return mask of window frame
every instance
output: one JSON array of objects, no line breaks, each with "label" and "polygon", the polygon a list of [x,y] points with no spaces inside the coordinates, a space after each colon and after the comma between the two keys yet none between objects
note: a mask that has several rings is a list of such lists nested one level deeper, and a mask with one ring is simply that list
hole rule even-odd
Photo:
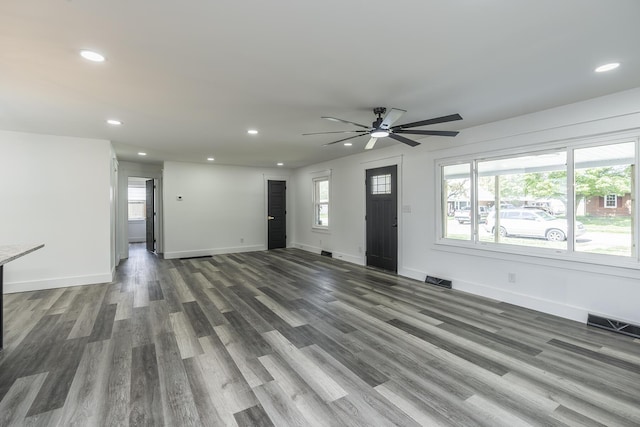
[{"label": "window frame", "polygon": [[[330,173],[325,175],[317,176],[312,178],[312,229],[324,231],[330,230],[331,218],[331,184]],[[318,224],[319,218],[320,206],[322,206],[326,204],[327,210],[327,225]],[[327,189],[328,193],[326,201],[320,200],[319,189],[320,182],[327,182]]]},{"label": "window frame", "polygon": [[443,235],[446,201],[443,205],[445,179],[443,175],[443,167],[465,163],[470,163],[472,172],[472,206],[477,206],[477,192],[478,162],[492,160],[538,154],[548,151],[566,150],[567,201],[566,212],[575,212],[575,193],[573,184],[575,176],[574,151],[585,148],[628,143],[633,143],[635,148],[633,173],[631,179],[640,182],[640,133],[633,131],[605,134],[598,136],[586,136],[519,146],[501,150],[497,149],[434,159],[435,188],[437,189],[434,200],[436,225],[435,230],[434,249],[444,251],[465,252],[476,255],[497,258],[526,256],[528,261],[536,263],[535,258],[546,259],[545,263],[554,263],[551,258],[562,262],[567,261],[605,266],[629,268],[635,270],[640,270],[640,201],[640,185],[632,189],[632,222],[637,225],[632,229],[632,256],[627,256],[575,251],[573,229],[576,220],[574,215],[569,221],[567,241],[567,248],[563,250],[480,241],[478,234],[479,225],[476,221],[471,223],[471,240],[458,240],[447,238]]},{"label": "window frame", "polygon": [[[146,201],[134,200],[129,200],[127,203],[127,208],[128,220],[131,221],[135,221],[146,220]],[[131,205],[139,205],[142,207],[143,215],[139,217],[133,216],[131,216]]]},{"label": "window frame", "polygon": [[[615,194],[606,194],[604,197],[604,208],[607,209],[617,209],[617,202],[618,196]],[[613,200],[613,205],[609,205],[610,196]]]}]

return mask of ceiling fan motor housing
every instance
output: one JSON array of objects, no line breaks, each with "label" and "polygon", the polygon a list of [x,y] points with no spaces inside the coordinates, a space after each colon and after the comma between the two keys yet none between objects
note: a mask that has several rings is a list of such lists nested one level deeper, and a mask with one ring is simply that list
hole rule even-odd
[{"label": "ceiling fan motor housing", "polygon": [[386,108],[384,107],[375,107],[373,110],[374,114],[378,115],[379,119],[380,117],[380,116],[386,113]]}]

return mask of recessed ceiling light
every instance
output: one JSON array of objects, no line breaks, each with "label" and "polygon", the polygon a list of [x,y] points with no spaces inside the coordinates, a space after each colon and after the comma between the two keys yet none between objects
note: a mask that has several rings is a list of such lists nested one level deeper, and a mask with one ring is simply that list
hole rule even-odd
[{"label": "recessed ceiling light", "polygon": [[252,134],[253,135],[258,134],[258,130],[252,129],[251,129],[247,131],[248,134]]},{"label": "recessed ceiling light", "polygon": [[148,154],[144,152],[138,152],[138,155],[142,156],[146,156]]},{"label": "recessed ceiling light", "polygon": [[207,161],[214,161],[214,158],[213,157],[209,157],[208,156]]},{"label": "recessed ceiling light", "polygon": [[345,141],[344,146],[348,146],[347,147],[354,145],[350,142],[346,142]]},{"label": "recessed ceiling light", "polygon": [[94,51],[88,50],[80,50],[80,55],[84,58],[90,61],[97,62],[104,62],[106,59],[103,55]]},{"label": "recessed ceiling light", "polygon": [[619,63],[615,62],[617,63],[610,63],[602,65],[596,68],[595,71],[596,72],[601,73],[599,72],[604,72],[613,70],[619,67],[620,65],[620,63]]},{"label": "recessed ceiling light", "polygon": [[112,119],[108,119],[107,122],[108,124],[116,126],[122,125],[122,122],[120,120]]},{"label": "recessed ceiling light", "polygon": [[285,164],[281,162],[279,162],[278,161],[277,166],[282,166]]}]

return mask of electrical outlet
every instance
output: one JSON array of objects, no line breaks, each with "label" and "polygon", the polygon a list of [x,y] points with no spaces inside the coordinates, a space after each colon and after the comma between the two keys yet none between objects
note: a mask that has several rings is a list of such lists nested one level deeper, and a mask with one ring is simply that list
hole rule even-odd
[{"label": "electrical outlet", "polygon": [[511,283],[516,283],[516,277],[515,273],[508,273],[508,282]]}]

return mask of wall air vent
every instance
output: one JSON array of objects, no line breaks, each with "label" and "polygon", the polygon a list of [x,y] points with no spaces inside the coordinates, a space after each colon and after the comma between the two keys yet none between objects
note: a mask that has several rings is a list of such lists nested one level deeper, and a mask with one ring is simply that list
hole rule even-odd
[{"label": "wall air vent", "polygon": [[425,280],[425,283],[431,284],[437,286],[449,289],[452,289],[452,282],[449,280],[442,279],[435,277],[431,276],[427,276]]},{"label": "wall air vent", "polygon": [[609,319],[591,314],[588,315],[587,325],[592,326],[630,336],[637,338],[640,338],[640,326],[612,319]]}]

